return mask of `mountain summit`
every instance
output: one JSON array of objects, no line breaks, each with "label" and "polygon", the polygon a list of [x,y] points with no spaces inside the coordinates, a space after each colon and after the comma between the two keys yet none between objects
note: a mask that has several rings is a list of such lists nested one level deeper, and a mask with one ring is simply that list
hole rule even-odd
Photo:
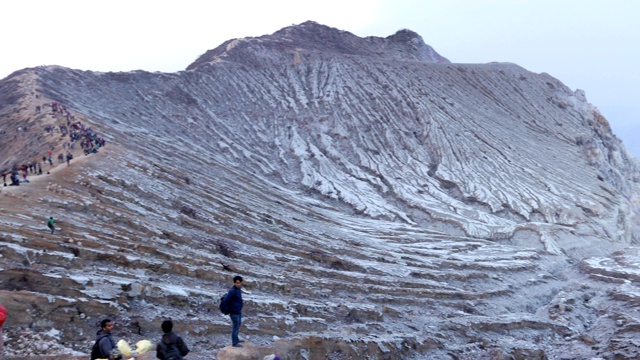
[{"label": "mountain summit", "polygon": [[424,62],[430,62],[449,63],[447,59],[439,55],[434,49],[427,45],[417,33],[409,30],[402,30],[386,38],[373,37],[361,38],[350,33],[313,22],[308,21],[299,25],[284,28],[272,34],[254,38],[235,39],[227,41],[215,49],[208,51],[187,67],[187,70],[194,70],[203,65],[218,61],[235,61],[256,66],[271,66],[275,63],[299,63],[308,57],[329,59],[333,57],[353,56],[384,60],[396,59],[401,60],[412,60]]},{"label": "mountain summit", "polygon": [[[206,359],[229,342],[229,322],[215,308],[236,273],[244,277],[247,290],[242,332],[260,357],[274,352],[297,358],[373,358],[384,359],[509,358],[548,358],[639,357],[635,342],[637,289],[639,166],[609,129],[609,124],[581,90],[572,90],[548,74],[536,74],[513,64],[453,64],[435,52],[417,33],[404,29],[386,38],[358,36],[309,21],[261,37],[230,40],[202,55],[184,71],[168,74],[143,72],[101,73],[57,67],[25,68],[0,82],[0,165],[4,170],[67,150],[72,140],[61,128],[72,121],[106,139],[107,146],[89,155],[80,154],[70,163],[43,163],[45,174],[31,176],[31,182],[4,188],[0,201],[0,251],[2,258],[0,301],[10,311],[7,330],[18,326],[44,332],[56,327],[60,340],[76,350],[88,352],[98,318],[113,317],[120,326],[119,335],[130,340],[159,337],[160,322],[172,317],[195,350],[189,357]],[[50,215],[57,219],[54,235],[45,226]]]}]

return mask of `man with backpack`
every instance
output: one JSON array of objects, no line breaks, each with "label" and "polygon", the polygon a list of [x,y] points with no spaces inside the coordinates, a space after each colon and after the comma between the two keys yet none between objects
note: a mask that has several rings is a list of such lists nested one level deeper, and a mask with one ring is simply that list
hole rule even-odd
[{"label": "man with backpack", "polygon": [[110,355],[111,355],[112,350],[116,348],[116,344],[111,334],[113,327],[113,322],[109,319],[105,319],[101,321],[101,330],[98,331],[96,335],[96,341],[93,346],[91,354],[91,359],[111,359]]},{"label": "man with backpack", "polygon": [[242,317],[241,315],[243,304],[241,287],[243,280],[241,276],[236,276],[233,278],[234,284],[230,289],[222,300],[222,302],[227,307],[232,324],[232,347],[242,347],[241,341],[238,336],[242,321]]},{"label": "man with backpack", "polygon": [[190,351],[181,337],[172,332],[173,324],[171,320],[166,320],[161,325],[162,331],[164,333],[161,340],[158,344],[156,350],[156,358],[163,360],[180,360],[190,352]]}]

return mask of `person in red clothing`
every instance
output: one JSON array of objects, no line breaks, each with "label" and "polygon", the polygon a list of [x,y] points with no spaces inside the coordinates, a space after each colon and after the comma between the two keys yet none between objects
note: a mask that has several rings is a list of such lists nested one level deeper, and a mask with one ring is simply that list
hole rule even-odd
[{"label": "person in red clothing", "polygon": [[3,350],[4,346],[3,339],[3,334],[2,327],[6,319],[7,315],[6,316],[7,310],[1,304],[0,307],[0,359],[2,359]]}]

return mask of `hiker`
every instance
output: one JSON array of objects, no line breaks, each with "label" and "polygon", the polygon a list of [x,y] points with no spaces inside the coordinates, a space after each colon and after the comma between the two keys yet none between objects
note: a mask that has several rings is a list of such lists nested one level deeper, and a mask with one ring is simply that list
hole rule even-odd
[{"label": "hiker", "polygon": [[0,306],[0,359],[2,359],[3,350],[4,346],[3,335],[3,330],[2,328],[5,321],[7,317],[7,310],[1,304]]},{"label": "hiker", "polygon": [[243,305],[242,294],[241,288],[243,280],[241,276],[236,276],[233,278],[234,284],[229,290],[224,299],[228,303],[229,309],[229,315],[232,322],[232,347],[242,347],[243,340],[239,340],[239,331],[241,326],[242,318],[241,313]]},{"label": "hiker", "polygon": [[10,177],[11,181],[10,187],[11,186],[19,186],[20,184],[19,178],[16,172],[12,173]]},{"label": "hiker", "polygon": [[73,157],[71,153],[69,152],[67,152],[66,157],[66,161],[68,166],[70,165],[70,161]]},{"label": "hiker", "polygon": [[55,228],[54,224],[55,222],[53,218],[54,217],[50,217],[48,221],[47,225],[51,231],[51,234],[54,234]]},{"label": "hiker", "polygon": [[105,359],[110,358],[111,352],[116,348],[116,344],[111,334],[113,327],[113,322],[109,319],[105,319],[101,321],[101,329],[96,334],[96,341],[94,344],[91,354],[91,359]]},{"label": "hiker", "polygon": [[6,177],[7,173],[6,172],[2,172],[2,174],[4,186],[7,186],[6,181]]},{"label": "hiker", "polygon": [[163,360],[180,360],[190,352],[183,339],[172,331],[173,327],[173,324],[171,320],[165,320],[161,325],[162,331],[164,333],[161,340],[158,344],[156,350],[156,358]]}]

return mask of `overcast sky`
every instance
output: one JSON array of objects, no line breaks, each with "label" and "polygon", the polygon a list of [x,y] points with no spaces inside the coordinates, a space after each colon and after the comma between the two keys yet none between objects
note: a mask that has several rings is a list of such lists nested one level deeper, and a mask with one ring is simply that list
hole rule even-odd
[{"label": "overcast sky", "polygon": [[229,39],[270,34],[283,27],[311,20],[362,36],[388,36],[403,28],[414,30],[440,54],[457,63],[513,62],[533,72],[545,72],[559,79],[571,88],[586,90],[587,100],[599,108],[611,123],[615,134],[622,138],[627,148],[640,159],[640,141],[636,141],[640,128],[640,0],[354,0],[294,1],[264,0],[226,1],[68,0],[29,0],[0,2],[2,45],[0,56],[0,79],[21,68],[43,65],[59,65],[82,70],[117,71],[141,70],[171,72],[183,70],[201,54]]}]

